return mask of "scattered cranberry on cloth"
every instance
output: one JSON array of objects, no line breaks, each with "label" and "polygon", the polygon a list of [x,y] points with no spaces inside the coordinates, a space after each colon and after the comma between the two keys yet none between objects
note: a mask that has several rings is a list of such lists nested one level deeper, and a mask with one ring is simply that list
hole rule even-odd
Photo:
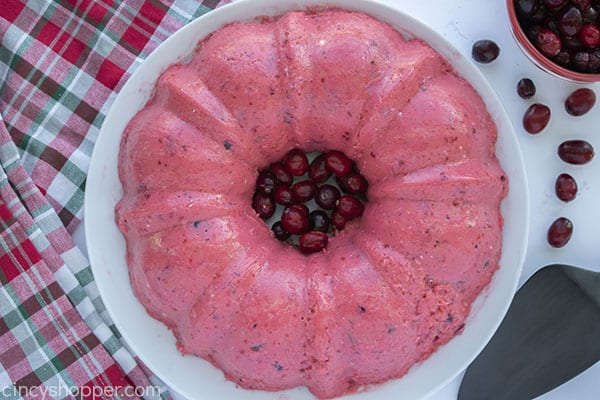
[{"label": "scattered cranberry on cloth", "polygon": [[42,0],[32,1],[0,0],[0,378],[0,398],[102,399],[123,398],[171,398],[164,386],[125,345],[102,304],[87,259],[74,244],[70,234],[81,222],[86,176],[92,151],[102,123],[118,91],[144,58],[173,32],[191,20],[226,2],[217,0],[123,0]]}]

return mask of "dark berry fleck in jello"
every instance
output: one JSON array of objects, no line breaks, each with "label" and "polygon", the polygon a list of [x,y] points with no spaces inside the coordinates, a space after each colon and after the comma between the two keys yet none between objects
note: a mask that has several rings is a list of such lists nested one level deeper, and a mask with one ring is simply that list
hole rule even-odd
[{"label": "dark berry fleck in jello", "polygon": [[600,2],[588,0],[513,0],[519,24],[531,43],[546,57],[557,64],[573,71],[585,73],[600,73],[600,21],[598,14]]},{"label": "dark berry fleck in jello", "polygon": [[367,199],[368,183],[364,176],[357,169],[353,161],[340,151],[334,150],[318,154],[307,154],[299,149],[292,149],[280,161],[272,163],[266,168],[258,172],[255,191],[252,200],[252,205],[258,216],[270,224],[274,238],[296,247],[301,253],[310,254],[322,251],[327,247],[330,238],[345,228],[349,221],[359,218],[363,213]]}]

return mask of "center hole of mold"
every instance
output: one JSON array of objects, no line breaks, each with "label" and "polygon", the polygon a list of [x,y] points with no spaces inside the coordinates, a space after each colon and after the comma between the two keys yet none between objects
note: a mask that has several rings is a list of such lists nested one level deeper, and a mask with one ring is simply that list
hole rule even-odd
[{"label": "center hole of mold", "polygon": [[267,166],[259,171],[254,194],[252,198],[252,207],[271,229],[276,239],[295,247],[304,254],[316,253],[326,248],[330,238],[343,229],[349,221],[359,218],[362,214],[367,200],[368,182],[357,168],[355,163],[342,152],[336,150],[306,153],[300,149],[296,148],[289,151],[282,159]]}]

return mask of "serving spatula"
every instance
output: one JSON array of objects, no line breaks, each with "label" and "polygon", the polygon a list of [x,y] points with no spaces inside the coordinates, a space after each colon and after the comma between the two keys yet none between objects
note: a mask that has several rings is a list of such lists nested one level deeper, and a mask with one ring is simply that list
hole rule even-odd
[{"label": "serving spatula", "polygon": [[600,273],[565,265],[550,265],[539,270],[518,290],[504,319],[492,339],[466,371],[459,390],[458,400],[531,400],[549,391],[574,377],[600,360]]}]

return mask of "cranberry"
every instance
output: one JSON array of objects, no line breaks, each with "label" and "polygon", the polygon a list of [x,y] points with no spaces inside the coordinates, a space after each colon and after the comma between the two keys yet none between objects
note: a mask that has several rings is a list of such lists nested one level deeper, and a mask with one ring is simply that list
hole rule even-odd
[{"label": "cranberry", "polygon": [[565,162],[570,164],[579,165],[585,164],[592,160],[594,156],[594,150],[592,145],[588,142],[584,140],[569,140],[560,144],[558,151],[559,158]]},{"label": "cranberry", "polygon": [[540,30],[537,36],[536,41],[536,46],[545,56],[550,57],[557,55],[561,51],[562,43],[560,37],[556,33],[549,29],[543,29]]},{"label": "cranberry", "polygon": [[579,36],[580,39],[585,46],[589,48],[597,48],[600,44],[600,30],[597,26],[590,24],[585,24],[581,29]]},{"label": "cranberry", "polygon": [[259,192],[255,192],[252,201],[252,208],[257,212],[259,217],[263,219],[268,219],[274,214],[275,210],[275,203],[271,197],[263,193]]},{"label": "cranberry", "polygon": [[585,24],[592,24],[594,25],[598,23],[598,13],[594,7],[589,7],[587,10],[582,13],[582,23]]},{"label": "cranberry", "polygon": [[576,71],[583,72],[593,72],[592,63],[592,58],[590,53],[586,51],[580,51],[576,52],[573,58],[573,67]]},{"label": "cranberry", "polygon": [[566,3],[567,0],[544,0],[544,3],[549,7],[554,8],[558,8],[562,6]]},{"label": "cranberry", "polygon": [[575,199],[578,189],[577,183],[574,178],[570,175],[566,173],[561,173],[557,178],[555,184],[555,193],[559,199],[565,202],[569,202]]},{"label": "cranberry", "polygon": [[553,19],[551,19],[546,22],[546,27],[550,30],[555,33],[560,37],[560,33],[559,22]]},{"label": "cranberry", "polygon": [[269,196],[274,191],[277,181],[276,177],[272,172],[268,171],[262,171],[258,175],[256,183],[256,190]]},{"label": "cranberry", "polygon": [[362,194],[366,193],[368,187],[367,182],[363,176],[355,172],[351,172],[351,173],[341,178],[338,178],[338,183],[343,191],[353,194]]},{"label": "cranberry", "polygon": [[328,242],[328,237],[326,233],[318,231],[310,231],[300,236],[298,246],[301,252],[308,254],[315,253],[323,250],[327,246]]},{"label": "cranberry", "polygon": [[272,226],[271,230],[273,231],[274,235],[278,240],[283,241],[287,240],[291,235],[289,232],[284,229],[281,221],[276,221]]},{"label": "cranberry", "polygon": [[600,73],[600,31],[598,11],[600,1],[596,0],[513,0],[519,23],[529,40],[540,52],[554,63],[570,70],[585,73]]},{"label": "cranberry", "polygon": [[303,204],[295,204],[289,207],[299,211],[303,214],[308,218],[309,214],[309,210],[307,206]]},{"label": "cranberry", "polygon": [[527,15],[532,15],[535,9],[536,5],[536,0],[516,0],[515,3],[516,10],[522,14]]},{"label": "cranberry", "polygon": [[325,158],[326,168],[331,172],[337,176],[344,176],[349,173],[352,169],[352,164],[350,160],[346,155],[339,151],[329,151],[329,152],[325,154]]},{"label": "cranberry", "polygon": [[536,87],[534,83],[531,79],[527,78],[522,78],[517,84],[517,91],[520,97],[524,99],[528,99],[534,96],[536,92]]},{"label": "cranberry", "polygon": [[599,49],[590,53],[590,71],[593,72],[600,72],[600,49]]},{"label": "cranberry", "polygon": [[302,207],[306,208],[305,206],[296,204],[291,206],[286,207],[283,212],[281,218],[282,227],[287,231],[292,234],[301,234],[307,231],[309,227],[308,210],[305,211]]},{"label": "cranberry", "polygon": [[305,202],[313,198],[315,193],[316,187],[315,183],[310,180],[305,180],[296,183],[292,186],[291,190],[294,198],[297,202]]},{"label": "cranberry", "polygon": [[[340,151],[332,151],[318,155],[310,164],[306,154],[299,149],[293,149],[286,154],[281,161],[271,163],[267,169],[259,171],[254,194],[252,198],[252,207],[262,219],[269,219],[274,215],[280,203],[283,207],[280,220],[270,225],[274,238],[296,247],[303,253],[311,253],[323,250],[327,245],[329,235],[335,234],[335,229],[342,230],[348,221],[361,215],[364,209],[363,203],[368,187],[367,180],[356,170],[352,161]],[[339,188],[326,182],[333,176],[349,195],[343,196]],[[314,206],[313,198],[318,208],[310,211],[306,204]],[[357,194],[361,199],[352,196]],[[316,184],[322,182],[321,187]],[[332,210],[330,214],[327,210]]]},{"label": "cranberry", "polygon": [[498,46],[494,41],[490,40],[480,40],[473,43],[471,55],[473,59],[478,62],[483,63],[489,63],[495,60],[499,56],[500,50]]},{"label": "cranberry", "polygon": [[596,100],[596,96],[594,91],[588,88],[580,88],[571,93],[566,99],[564,103],[566,111],[571,115],[576,116],[580,116],[586,114],[595,104]]},{"label": "cranberry", "polygon": [[566,51],[562,50],[556,55],[556,56],[552,58],[553,61],[558,64],[564,67],[569,67],[571,63],[572,58],[570,53]]},{"label": "cranberry", "polygon": [[531,16],[531,20],[538,24],[542,24],[546,22],[548,18],[549,13],[546,7],[542,4],[538,4]]},{"label": "cranberry", "polygon": [[586,11],[590,6],[591,5],[591,1],[589,0],[571,0],[573,4],[574,4],[582,11]]},{"label": "cranberry", "polygon": [[327,180],[333,173],[327,169],[325,159],[325,155],[321,154],[313,160],[310,166],[308,171],[310,179],[311,179],[315,182],[323,182]]},{"label": "cranberry", "polygon": [[574,56],[573,67],[576,71],[583,72],[589,72],[596,73],[600,72],[600,50],[596,50],[594,51],[583,51],[577,52]]},{"label": "cranberry", "polygon": [[284,167],[291,175],[296,176],[300,176],[304,174],[308,169],[308,160],[304,152],[298,149],[293,149],[283,158],[282,162]]},{"label": "cranberry", "polygon": [[547,240],[549,244],[553,247],[559,248],[564,246],[568,243],[571,238],[573,231],[573,224],[568,218],[562,217],[555,220],[551,225],[548,230],[547,235]]},{"label": "cranberry", "polygon": [[349,195],[346,195],[339,198],[337,204],[336,209],[340,214],[349,218],[354,218],[358,217],[362,214],[364,210],[364,206],[361,201]]},{"label": "cranberry", "polygon": [[325,184],[316,189],[315,196],[315,200],[317,204],[325,210],[329,210],[334,209],[337,201],[341,195],[340,191],[335,187],[329,184]]},{"label": "cranberry", "polygon": [[571,7],[560,17],[559,24],[559,28],[561,32],[565,35],[569,36],[573,36],[577,35],[580,31],[582,27],[583,19],[581,12],[577,7]]},{"label": "cranberry", "polygon": [[286,206],[290,205],[294,203],[294,197],[292,191],[288,186],[279,184],[276,188],[273,195],[273,198],[276,203]]},{"label": "cranberry", "polygon": [[350,219],[336,211],[333,211],[331,215],[330,221],[333,226],[337,229],[342,231],[345,227],[345,226]]},{"label": "cranberry", "polygon": [[526,35],[530,41],[531,42],[535,44],[537,40],[537,37],[541,29],[542,28],[538,25],[533,25],[526,29]]},{"label": "cranberry", "polygon": [[278,183],[288,186],[292,184],[293,180],[293,176],[287,171],[281,163],[277,162],[278,163],[272,163],[269,168],[276,178]]},{"label": "cranberry", "polygon": [[528,133],[532,134],[536,134],[542,131],[546,127],[549,122],[551,114],[549,107],[545,105],[539,103],[535,103],[530,106],[526,111],[523,117],[523,124],[524,128]]},{"label": "cranberry", "polygon": [[569,53],[572,53],[585,49],[585,47],[578,36],[579,35],[574,35],[576,36],[563,36],[562,40],[563,42],[563,50],[560,51],[565,51]]},{"label": "cranberry", "polygon": [[319,231],[327,233],[329,229],[330,223],[329,217],[327,213],[321,210],[313,210],[309,215],[309,224],[310,230]]}]

